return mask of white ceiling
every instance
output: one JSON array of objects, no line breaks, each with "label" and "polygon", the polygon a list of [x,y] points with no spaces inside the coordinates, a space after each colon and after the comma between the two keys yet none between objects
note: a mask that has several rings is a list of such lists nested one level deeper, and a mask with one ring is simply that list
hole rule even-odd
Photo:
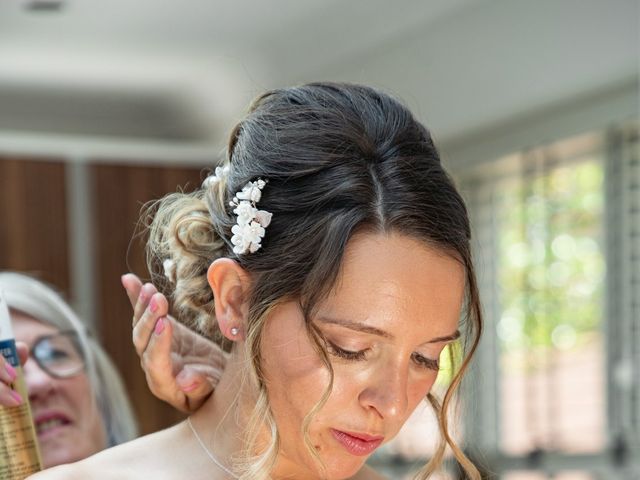
[{"label": "white ceiling", "polygon": [[347,80],[378,85],[403,97],[440,139],[451,141],[473,132],[566,101],[638,80],[638,0],[410,0],[393,2],[386,0],[315,1],[295,0],[242,0],[225,2],[209,0],[64,0],[61,10],[42,11],[26,9],[26,1],[6,0],[0,2],[0,146],[16,138],[68,138],[76,142],[90,138],[95,142],[169,142],[217,147],[251,98],[266,88],[319,79]]},{"label": "white ceiling", "polygon": [[[103,56],[90,62],[117,62],[129,60],[148,61],[170,59],[214,70],[234,70],[249,81],[260,82],[263,78],[296,76],[345,60],[349,61],[360,53],[384,44],[414,28],[424,27],[462,8],[483,2],[479,0],[443,0],[390,2],[386,0],[325,0],[321,2],[298,0],[243,0],[222,2],[210,0],[109,0],[62,0],[63,7],[57,12],[34,12],[24,8],[25,1],[7,1],[0,3],[0,40],[6,55],[17,55],[24,49],[46,52],[53,51],[72,60],[85,56],[90,58],[97,53]],[[32,62],[24,61],[21,66],[27,68],[37,68]]]}]

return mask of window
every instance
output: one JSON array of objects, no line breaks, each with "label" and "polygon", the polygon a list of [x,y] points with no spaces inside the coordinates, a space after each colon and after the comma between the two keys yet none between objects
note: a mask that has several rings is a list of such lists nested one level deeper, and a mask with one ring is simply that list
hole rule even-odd
[{"label": "window", "polygon": [[486,329],[465,398],[472,398],[466,437],[480,463],[500,478],[528,480],[543,479],[640,478],[637,471],[640,419],[640,172],[637,121],[604,132],[587,134],[515,154],[459,175],[472,219],[481,292],[484,305]]}]

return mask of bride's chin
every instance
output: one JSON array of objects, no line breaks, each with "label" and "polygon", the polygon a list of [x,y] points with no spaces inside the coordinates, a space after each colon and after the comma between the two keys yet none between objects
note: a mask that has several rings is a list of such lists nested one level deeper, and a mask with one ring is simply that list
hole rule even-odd
[{"label": "bride's chin", "polygon": [[346,462],[342,463],[336,462],[332,465],[328,465],[324,473],[318,471],[318,476],[324,480],[346,480],[351,478],[359,472],[364,467],[364,460],[359,462],[348,463]]}]

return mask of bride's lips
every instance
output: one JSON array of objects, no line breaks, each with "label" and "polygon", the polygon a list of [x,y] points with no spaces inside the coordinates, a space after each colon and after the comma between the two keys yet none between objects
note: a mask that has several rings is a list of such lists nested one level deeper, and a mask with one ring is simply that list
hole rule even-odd
[{"label": "bride's lips", "polygon": [[385,437],[351,432],[346,432],[334,429],[331,429],[332,434],[337,441],[350,453],[357,456],[363,456],[368,455],[374,451],[383,441]]}]

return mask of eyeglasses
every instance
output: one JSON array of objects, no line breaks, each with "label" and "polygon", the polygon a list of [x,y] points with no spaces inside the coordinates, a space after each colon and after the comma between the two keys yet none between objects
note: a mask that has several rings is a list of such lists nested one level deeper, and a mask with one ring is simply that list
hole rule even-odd
[{"label": "eyeglasses", "polygon": [[85,369],[85,362],[77,333],[73,331],[63,331],[55,334],[38,337],[32,347],[30,353],[40,368],[52,377],[61,378],[68,378],[76,375]]}]

